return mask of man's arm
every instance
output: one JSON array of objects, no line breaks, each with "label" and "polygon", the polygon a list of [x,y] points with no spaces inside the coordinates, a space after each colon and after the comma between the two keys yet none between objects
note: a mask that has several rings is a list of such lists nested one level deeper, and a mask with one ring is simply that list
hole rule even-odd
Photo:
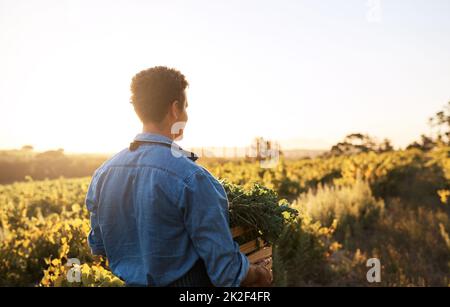
[{"label": "man's arm", "polygon": [[216,286],[239,286],[246,277],[249,270],[249,262],[246,256],[240,252],[239,246],[233,239],[229,225],[228,214],[228,202],[225,191],[218,181],[207,172],[203,170],[198,170],[185,181],[186,185],[183,190],[179,205],[180,205],[187,231],[197,252],[205,263],[208,274],[212,282]]},{"label": "man's arm", "polygon": [[88,243],[91,249],[92,255],[106,255],[104,248],[103,242],[100,229],[98,222],[98,217],[97,212],[98,208],[97,197],[98,175],[98,172],[96,171],[93,176],[90,183],[86,197],[85,202],[87,208],[90,213],[90,217],[91,229],[88,236]]}]

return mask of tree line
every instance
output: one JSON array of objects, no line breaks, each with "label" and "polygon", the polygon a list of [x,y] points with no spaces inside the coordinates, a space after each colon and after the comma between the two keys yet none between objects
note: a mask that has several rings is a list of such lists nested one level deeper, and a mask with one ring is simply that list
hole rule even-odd
[{"label": "tree line", "polygon": [[[432,131],[429,135],[423,134],[421,135],[419,140],[415,141],[407,146],[406,149],[410,149],[415,148],[425,152],[429,151],[440,146],[450,146],[450,100],[444,108],[433,116],[429,118],[428,123]],[[386,138],[380,142],[367,134],[359,133],[351,133],[345,137],[342,141],[332,146],[329,152],[325,153],[324,156],[334,156],[349,155],[367,152],[372,152],[381,153],[395,150],[390,140]]]}]

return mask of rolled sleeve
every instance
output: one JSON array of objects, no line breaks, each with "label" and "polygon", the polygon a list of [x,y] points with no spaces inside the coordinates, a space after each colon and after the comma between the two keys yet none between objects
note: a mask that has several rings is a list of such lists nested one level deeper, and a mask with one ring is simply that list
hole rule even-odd
[{"label": "rolled sleeve", "polygon": [[196,172],[187,179],[182,195],[182,208],[185,226],[196,251],[205,263],[207,271],[212,283],[216,286],[231,286],[235,287],[240,286],[248,271],[249,265],[248,258],[240,252],[239,246],[233,239],[229,225],[228,212],[228,202],[226,194],[221,184],[211,175],[203,169]]}]

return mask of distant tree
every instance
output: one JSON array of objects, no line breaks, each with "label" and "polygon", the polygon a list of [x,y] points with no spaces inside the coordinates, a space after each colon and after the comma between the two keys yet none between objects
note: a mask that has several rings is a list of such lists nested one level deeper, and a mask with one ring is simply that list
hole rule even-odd
[{"label": "distant tree", "polygon": [[381,152],[388,151],[393,149],[391,144],[389,140],[386,138],[382,144],[378,144],[375,139],[366,134],[358,133],[353,133],[346,136],[343,141],[338,143],[332,147],[330,151],[327,155],[335,156],[344,155],[348,155],[360,153],[365,152]]},{"label": "distant tree", "polygon": [[34,149],[35,148],[31,145],[26,145],[22,146],[21,150],[24,151],[33,151]]},{"label": "distant tree", "polygon": [[362,152],[353,145],[347,142],[340,142],[331,147],[330,154],[333,156],[348,155],[357,153],[360,152]]},{"label": "distant tree", "polygon": [[436,134],[435,138],[437,144],[442,143],[440,144],[450,145],[450,100],[445,107],[440,111],[436,113],[433,117],[429,118],[429,125],[436,130]]},{"label": "distant tree", "polygon": [[420,140],[416,141],[411,144],[407,146],[407,149],[415,148],[419,149],[423,151],[430,151],[435,147],[441,145],[450,145],[450,100],[442,110],[438,112],[433,116],[429,118],[428,123],[430,127],[435,131],[429,136],[422,134]]},{"label": "distant tree", "polygon": [[370,135],[359,133],[353,133],[346,136],[343,141],[338,143],[331,148],[330,152],[324,154],[324,156],[332,156],[349,155],[361,153],[366,152],[378,152],[376,153],[386,152],[394,150],[390,140],[386,138],[379,144],[376,139],[369,136]]},{"label": "distant tree", "polygon": [[51,150],[40,153],[36,155],[37,160],[38,159],[45,160],[60,159],[65,157],[64,154],[63,150],[57,149],[59,150]]},{"label": "distant tree", "polygon": [[378,152],[386,152],[393,151],[394,149],[392,145],[390,140],[386,138],[385,138],[381,144],[379,145]]},{"label": "distant tree", "polygon": [[408,145],[406,149],[410,149],[414,148],[419,149],[423,151],[429,151],[435,147],[436,146],[436,142],[430,137],[427,136],[423,134],[421,135],[421,139],[418,143],[417,141],[412,143],[413,144]]}]

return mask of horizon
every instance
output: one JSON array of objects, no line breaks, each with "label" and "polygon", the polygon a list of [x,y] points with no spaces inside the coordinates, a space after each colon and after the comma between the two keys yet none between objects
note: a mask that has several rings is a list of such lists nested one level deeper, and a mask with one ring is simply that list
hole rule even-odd
[{"label": "horizon", "polygon": [[[108,155],[108,156],[116,154],[129,146],[127,145],[117,151],[96,151],[70,151],[60,146],[45,148],[31,144],[23,144],[23,145],[15,148],[11,147],[0,147],[0,152],[15,151],[29,151],[33,153],[42,153],[48,151],[54,151],[63,150],[64,154],[71,155]],[[225,150],[228,153],[224,156],[230,156],[230,152],[234,150],[241,151],[251,148],[253,145],[250,141],[247,145],[239,146],[194,146],[186,147],[182,146],[180,141],[174,141],[185,149],[193,151],[196,153],[202,150],[221,153]],[[297,151],[302,152],[329,152],[333,146],[337,144],[333,144],[328,147],[317,148],[313,147],[298,147],[292,146],[292,142],[285,142],[277,140],[265,140],[270,141],[280,144],[280,150],[284,152],[293,152]],[[393,143],[393,150],[406,150],[406,147],[395,146]],[[384,140],[381,138],[375,138],[371,138],[377,142]],[[27,146],[32,146],[31,150],[22,148]],[[217,153],[216,157],[221,157],[223,156]],[[344,140],[342,138],[339,142]],[[287,146],[286,144],[291,144]]]},{"label": "horizon", "polygon": [[[37,146],[37,147],[32,144],[25,144],[16,148],[9,148],[5,147],[0,149],[0,151],[24,151],[23,147],[28,146],[32,146],[30,152],[39,153],[49,151],[57,151],[61,149],[63,150],[64,154],[73,154],[112,155],[118,152],[97,152],[75,151],[67,151],[64,147],[44,148]],[[253,145],[249,142],[248,146],[194,146],[185,149],[194,150],[194,149],[201,150],[201,149],[208,150],[216,150],[219,152],[224,150],[222,149],[230,150],[230,151],[234,149],[241,150],[249,148]],[[290,147],[286,147],[280,146],[281,151],[329,151],[331,148],[326,148]],[[121,149],[127,148],[129,146],[125,146]],[[174,141],[179,144],[181,142]],[[276,140],[270,140],[276,142]]]}]

